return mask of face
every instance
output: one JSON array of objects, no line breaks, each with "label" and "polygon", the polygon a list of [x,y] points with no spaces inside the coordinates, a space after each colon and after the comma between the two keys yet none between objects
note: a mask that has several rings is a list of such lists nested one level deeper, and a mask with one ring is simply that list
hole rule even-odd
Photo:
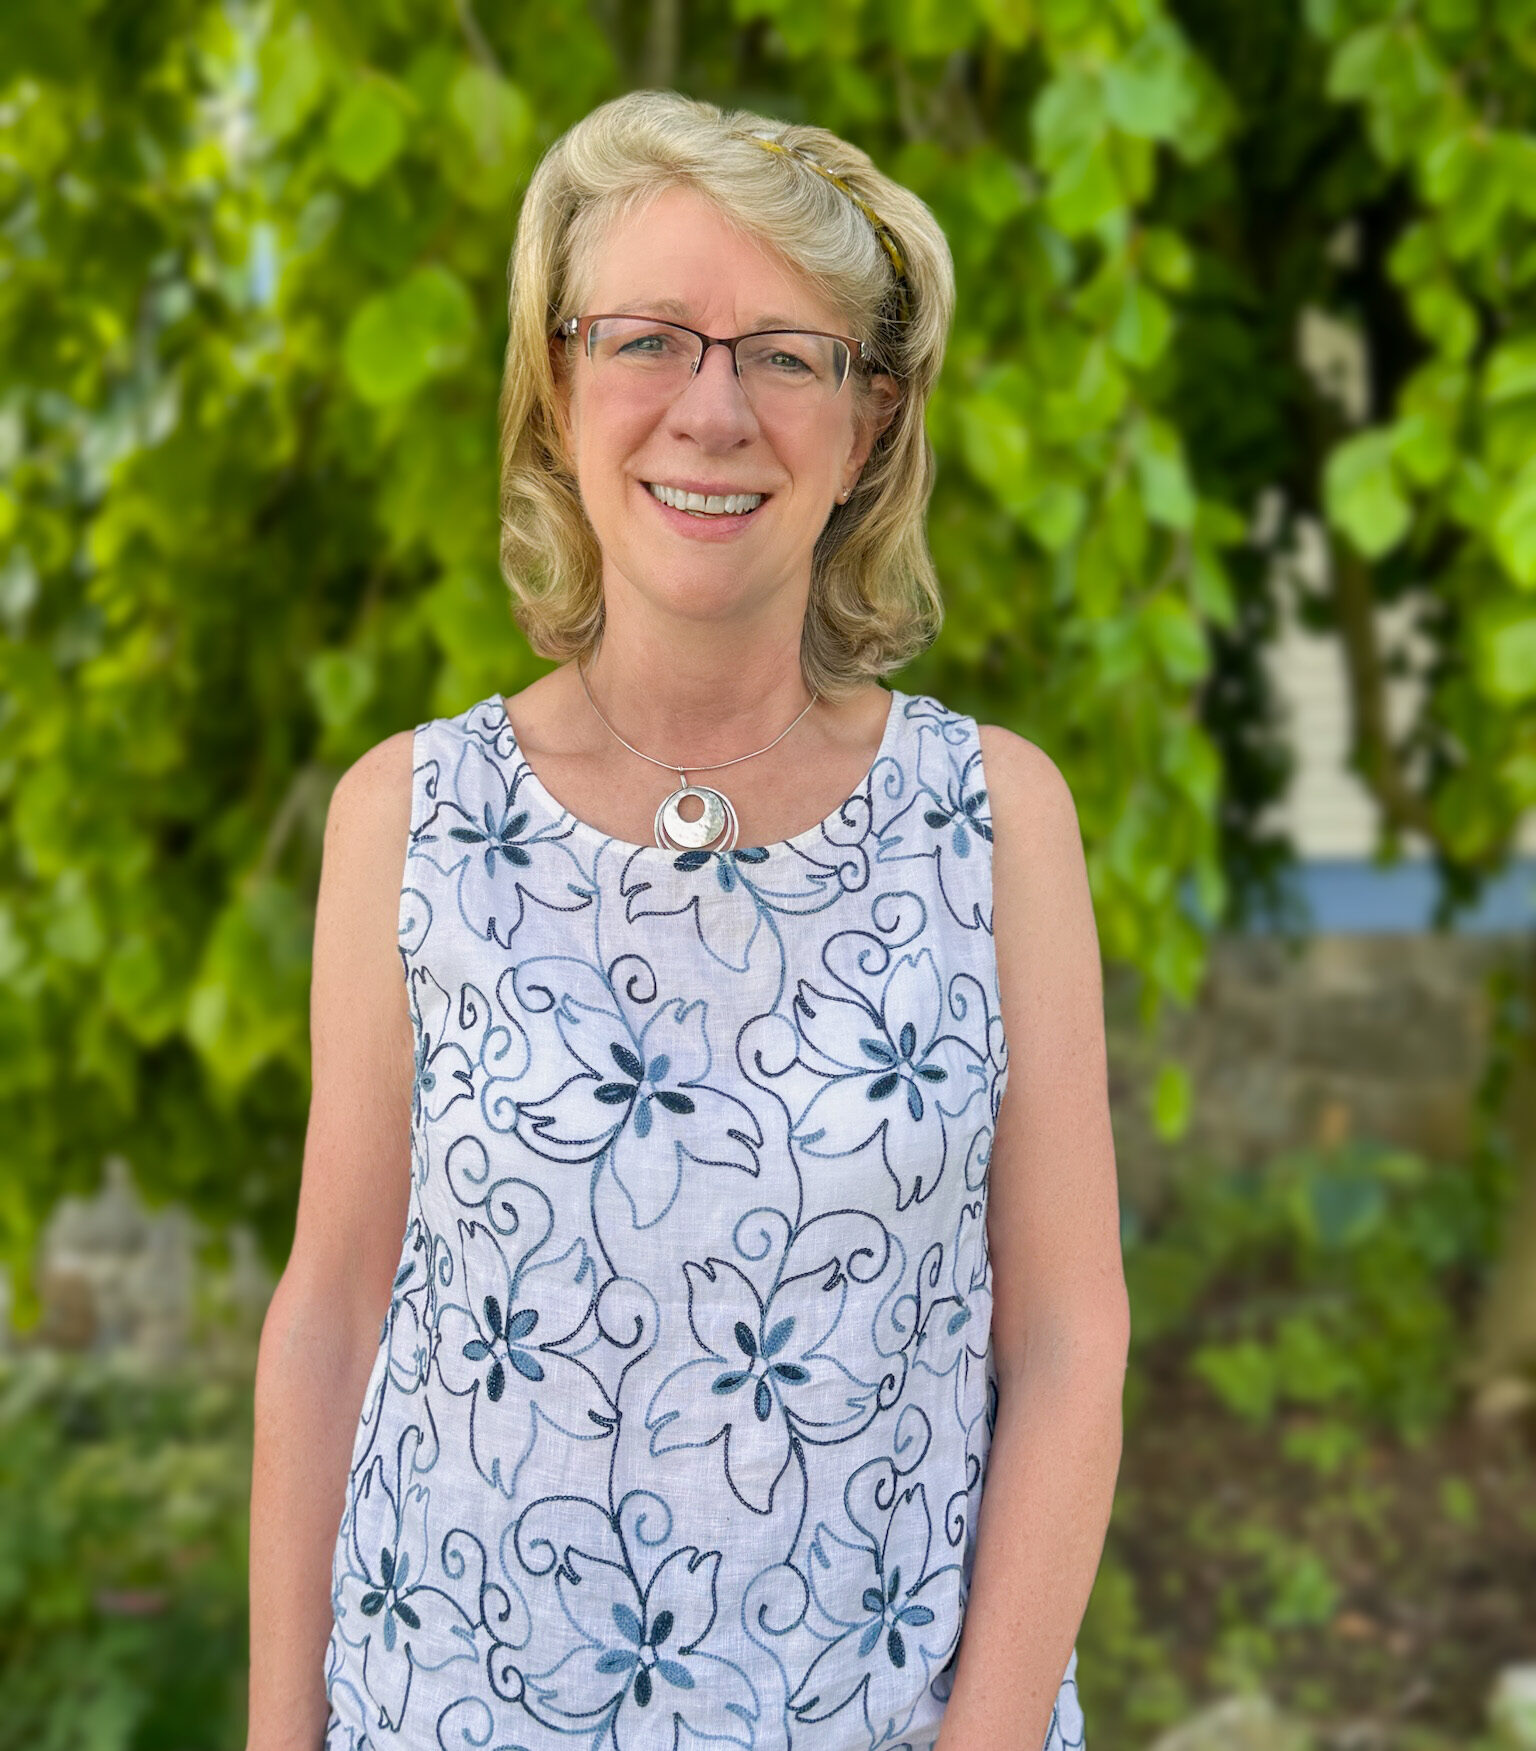
[{"label": "face", "polygon": [[[727,348],[708,347],[695,374],[669,403],[636,396],[610,384],[578,348],[568,363],[562,341],[555,353],[565,439],[585,508],[603,552],[605,589],[625,584],[668,611],[706,619],[751,609],[778,594],[804,605],[815,542],[844,489],[852,487],[878,433],[894,411],[894,386],[888,377],[874,378],[877,397],[861,404],[853,371],[836,395],[814,408],[755,409],[736,377]],[[761,329],[790,328],[854,335],[845,313],[825,302],[791,266],[729,226],[712,204],[691,190],[674,187],[607,231],[580,312],[662,316],[709,335],[732,336]],[[746,514],[699,515],[664,504],[651,490],[655,485],[715,495],[762,494],[762,503]]]}]

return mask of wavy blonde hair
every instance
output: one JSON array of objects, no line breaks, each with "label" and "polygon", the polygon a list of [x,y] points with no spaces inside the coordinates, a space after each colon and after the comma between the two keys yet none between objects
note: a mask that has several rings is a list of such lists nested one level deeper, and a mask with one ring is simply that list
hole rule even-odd
[{"label": "wavy blonde hair", "polygon": [[[849,317],[849,329],[869,341],[876,368],[894,377],[901,397],[847,502],[835,506],[815,546],[800,658],[807,685],[831,698],[848,695],[863,681],[898,669],[932,642],[942,622],[942,600],[924,529],[935,461],[924,427],[925,406],[941,365],[954,305],[954,269],[945,237],[925,203],[877,170],[866,153],[825,129],[785,123],[666,91],[638,91],[603,104],[562,135],[541,158],[522,204],[509,270],[509,330],[500,399],[499,560],[519,624],[536,653],[550,659],[589,658],[602,634],[601,555],[561,439],[551,336],[560,320],[580,311],[596,249],[609,226],[670,186],[685,185],[713,201],[727,220],[768,245]],[[792,153],[763,150],[753,136],[809,154],[875,210],[896,240],[905,263],[906,320],[892,262],[857,201]],[[849,379],[864,417],[876,417],[870,380],[856,371]]]}]

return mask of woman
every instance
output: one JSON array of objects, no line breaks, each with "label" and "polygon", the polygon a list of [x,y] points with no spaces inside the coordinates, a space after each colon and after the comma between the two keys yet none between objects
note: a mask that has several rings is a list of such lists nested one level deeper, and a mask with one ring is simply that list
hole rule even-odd
[{"label": "woman", "polygon": [[940,613],[922,526],[932,470],[922,422],[952,310],[950,256],[928,209],[835,135],[649,91],[603,106],[553,146],[528,189],[514,255],[503,411],[503,563],[532,645],[561,665],[509,700],[499,695],[381,743],[340,780],[328,824],[314,958],[314,1094],[294,1248],[262,1333],[253,1503],[251,1749],[694,1744],[969,1751],[1082,1745],[1073,1644],[1099,1557],[1117,1471],[1126,1332],[1095,931],[1073,804],[1055,766],[1030,742],[878,681],[931,641]]}]

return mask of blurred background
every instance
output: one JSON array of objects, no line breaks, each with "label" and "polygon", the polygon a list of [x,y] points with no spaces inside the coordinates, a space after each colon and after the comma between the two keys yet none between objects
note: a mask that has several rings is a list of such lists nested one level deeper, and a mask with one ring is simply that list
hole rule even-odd
[{"label": "blurred background", "polygon": [[1019,730],[1057,759],[1078,799],[1101,937],[1134,1338],[1119,1499],[1080,1645],[1080,1684],[1093,1751],[1470,1751],[1536,1746],[1536,3],[1531,0],[279,0],[5,0],[0,21],[0,1744],[35,1751],[236,1751],[244,1744],[245,1556],[252,1368],[262,1313],[291,1238],[308,1093],[308,965],[324,811],[338,773],[380,737],[535,678],[496,566],[495,422],[508,253],[519,196],[541,150],[594,104],[633,86],[664,86],[844,132],[932,205],[955,251],[959,317],[929,423],[939,462],[930,533],[949,601],[942,640],[894,682]]}]

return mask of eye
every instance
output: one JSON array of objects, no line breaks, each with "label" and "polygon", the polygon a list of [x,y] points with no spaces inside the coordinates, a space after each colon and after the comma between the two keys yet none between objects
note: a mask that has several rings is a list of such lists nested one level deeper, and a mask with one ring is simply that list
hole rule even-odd
[{"label": "eye", "polygon": [[811,369],[808,363],[802,358],[785,348],[778,348],[767,354],[767,361],[773,368],[783,370],[791,374],[803,373]]},{"label": "eye", "polygon": [[623,355],[645,357],[663,357],[682,350],[677,337],[663,331],[653,331],[633,336],[622,342],[618,350]]}]

